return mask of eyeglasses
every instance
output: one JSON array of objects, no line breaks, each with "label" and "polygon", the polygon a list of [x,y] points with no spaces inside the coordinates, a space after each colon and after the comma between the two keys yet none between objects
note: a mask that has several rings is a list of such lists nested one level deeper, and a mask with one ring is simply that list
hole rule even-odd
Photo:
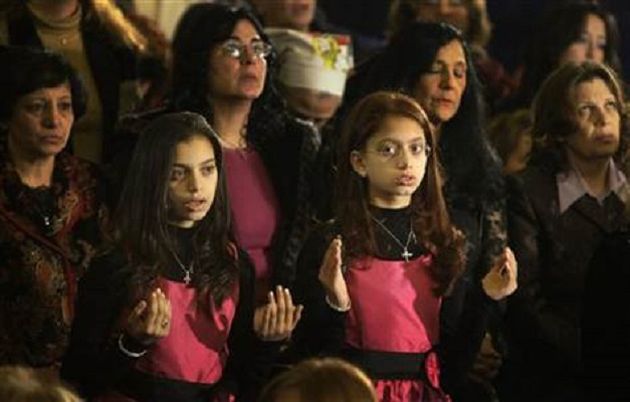
[{"label": "eyeglasses", "polygon": [[[384,160],[388,161],[397,158],[402,154],[404,146],[400,144],[385,142],[387,143],[380,144],[375,150],[367,151],[369,153],[374,153]],[[428,144],[419,142],[417,143],[412,143],[407,145],[408,150],[410,155],[415,158],[418,158],[422,156],[427,157],[431,154],[432,149]]]},{"label": "eyeglasses", "polygon": [[[232,38],[225,41],[221,46],[223,53],[228,57],[243,61],[247,54],[246,49],[248,45],[237,39]],[[260,39],[255,39],[250,42],[251,50],[255,57],[259,59],[265,59],[271,54],[272,46],[266,42]]]}]

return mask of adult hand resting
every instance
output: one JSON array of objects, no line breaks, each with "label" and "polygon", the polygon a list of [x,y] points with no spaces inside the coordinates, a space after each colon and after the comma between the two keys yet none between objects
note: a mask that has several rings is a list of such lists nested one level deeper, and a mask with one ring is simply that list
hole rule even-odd
[{"label": "adult hand resting", "polygon": [[342,269],[342,241],[340,236],[337,236],[330,244],[324,256],[322,264],[320,268],[318,277],[326,292],[329,301],[341,310],[347,309],[350,304],[350,300],[345,279],[344,280]]},{"label": "adult hand resting", "polygon": [[284,340],[290,337],[291,333],[299,321],[304,307],[300,305],[294,306],[289,289],[277,286],[275,293],[271,290],[268,295],[268,303],[256,309],[254,313],[254,331],[262,341],[277,341]]},{"label": "adult hand resting", "polygon": [[125,333],[136,341],[145,346],[149,346],[159,339],[169,334],[171,323],[171,304],[162,290],[158,288],[152,292],[148,299],[139,302],[128,316],[125,328]]},{"label": "adult hand resting", "polygon": [[506,247],[503,254],[482,280],[482,286],[486,294],[491,298],[495,300],[500,300],[507,296],[511,295],[517,288],[517,263],[514,255],[510,248]]}]

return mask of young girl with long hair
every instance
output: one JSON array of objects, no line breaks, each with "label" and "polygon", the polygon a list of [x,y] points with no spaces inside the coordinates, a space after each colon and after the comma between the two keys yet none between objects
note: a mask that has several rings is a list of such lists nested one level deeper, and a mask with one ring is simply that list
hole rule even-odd
[{"label": "young girl with long hair", "polygon": [[248,257],[236,248],[230,234],[230,218],[220,141],[202,116],[186,112],[161,116],[148,125],[141,135],[131,162],[117,213],[118,244],[93,263],[79,290],[77,314],[62,375],[86,396],[101,401],[210,401],[219,394],[230,393],[245,401],[253,401],[278,343],[259,342],[286,339],[299,318],[301,309],[294,306],[289,291],[279,287],[267,294],[268,303],[253,311],[253,274]]},{"label": "young girl with long hair", "polygon": [[311,236],[299,259],[296,291],[305,305],[305,315],[296,340],[300,352],[307,355],[339,354],[365,369],[374,380],[380,401],[445,401],[450,399],[440,388],[438,375],[439,365],[433,349],[439,340],[439,315],[441,299],[448,292],[464,265],[464,236],[452,226],[442,193],[442,181],[433,133],[428,118],[420,106],[409,96],[391,92],[376,92],[359,101],[350,114],[340,140],[336,199],[336,219]]},{"label": "young girl with long hair", "polygon": [[[413,97],[426,112],[433,128],[445,174],[444,195],[452,222],[466,237],[466,269],[453,288],[453,292],[444,301],[441,311],[441,338],[440,351],[443,357],[443,385],[460,401],[469,395],[468,373],[474,368],[483,341],[490,332],[496,340],[500,336],[495,318],[501,316],[501,309],[497,302],[513,293],[517,286],[517,265],[512,252],[507,246],[505,215],[505,191],[500,165],[485,135],[481,89],[470,50],[460,31],[447,24],[412,23],[396,35],[382,53],[358,68],[355,74],[349,79],[346,93],[348,105],[372,92],[385,89],[402,92]],[[482,363],[497,368],[496,364],[487,361]],[[500,343],[495,342],[493,347],[500,350]],[[484,379],[490,377],[483,372]]]}]

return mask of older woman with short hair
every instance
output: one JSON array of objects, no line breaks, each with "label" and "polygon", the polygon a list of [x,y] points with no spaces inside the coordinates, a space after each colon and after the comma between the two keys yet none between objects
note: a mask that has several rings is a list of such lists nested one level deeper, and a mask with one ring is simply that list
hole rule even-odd
[{"label": "older woman with short hair", "polygon": [[0,329],[0,364],[19,364],[56,370],[66,347],[68,332],[73,316],[76,285],[105,236],[106,210],[103,203],[98,176],[94,166],[71,155],[64,151],[75,119],[85,111],[85,100],[80,83],[73,69],[59,56],[43,51],[13,48],[3,50],[0,54],[0,178]]},{"label": "older woman with short hair", "polygon": [[[528,168],[510,181],[508,217],[510,243],[521,265],[520,288],[509,302],[506,317],[507,338],[510,351],[503,372],[505,394],[501,401],[580,401],[583,393],[583,362],[580,350],[581,336],[586,335],[592,339],[593,333],[582,333],[580,321],[588,265],[596,249],[607,235],[619,229],[626,221],[624,202],[628,202],[628,183],[620,168],[626,156],[629,125],[620,82],[610,67],[588,60],[580,64],[568,63],[555,70],[543,84],[536,96],[533,108],[533,135],[536,146]],[[587,400],[612,400],[597,397]]]}]

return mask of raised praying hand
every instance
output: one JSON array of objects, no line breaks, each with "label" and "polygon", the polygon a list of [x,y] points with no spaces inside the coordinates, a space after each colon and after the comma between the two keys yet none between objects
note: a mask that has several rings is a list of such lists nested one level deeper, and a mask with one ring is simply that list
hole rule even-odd
[{"label": "raised praying hand", "polygon": [[159,288],[152,292],[150,296],[145,300],[140,301],[134,308],[129,315],[125,327],[125,334],[145,346],[149,346],[159,339],[169,334],[171,323],[171,305],[168,299],[162,290]]},{"label": "raised praying hand", "polygon": [[266,341],[281,341],[289,338],[300,319],[303,308],[302,305],[294,306],[289,289],[277,286],[275,292],[270,291],[268,295],[268,303],[256,309],[254,313],[254,331],[261,340]]},{"label": "raised praying hand", "polygon": [[350,305],[350,300],[345,279],[342,270],[342,241],[340,236],[336,236],[331,242],[326,252],[321,266],[320,267],[318,278],[326,293],[328,300],[332,305],[337,306],[337,310],[342,311],[346,310]]}]

